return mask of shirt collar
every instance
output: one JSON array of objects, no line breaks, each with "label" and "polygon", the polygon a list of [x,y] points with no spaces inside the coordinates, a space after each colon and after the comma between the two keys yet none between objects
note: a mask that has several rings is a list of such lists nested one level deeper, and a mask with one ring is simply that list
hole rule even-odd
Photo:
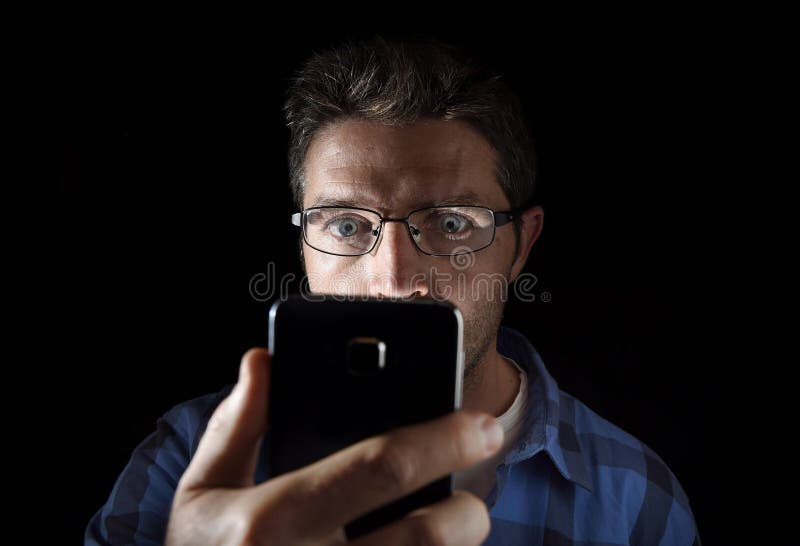
[{"label": "shirt collar", "polygon": [[498,330],[497,349],[500,354],[512,359],[528,374],[528,400],[522,432],[514,447],[508,453],[504,462],[507,465],[515,464],[532,457],[542,450],[546,452],[563,477],[580,485],[589,491],[593,489],[588,460],[577,439],[575,423],[575,399],[568,395],[561,393],[556,382],[548,372],[540,356],[528,339],[518,332],[508,327],[502,326]]}]

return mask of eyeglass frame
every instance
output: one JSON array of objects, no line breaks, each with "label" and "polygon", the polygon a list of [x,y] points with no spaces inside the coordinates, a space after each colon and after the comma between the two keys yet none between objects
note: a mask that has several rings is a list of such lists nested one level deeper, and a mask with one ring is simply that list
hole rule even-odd
[{"label": "eyeglass frame", "polygon": [[[395,218],[385,217],[375,210],[360,207],[340,206],[323,206],[311,207],[292,214],[291,219],[292,224],[301,228],[303,239],[308,246],[320,252],[335,256],[348,257],[355,257],[365,255],[373,251],[381,238],[383,223],[388,222],[401,222],[406,224],[407,231],[415,248],[425,255],[440,257],[447,257],[471,254],[488,248],[495,241],[497,228],[507,224],[518,218],[523,209],[519,208],[505,211],[495,211],[491,208],[479,205],[455,205],[438,205],[414,209],[404,218]],[[456,254],[450,254],[430,253],[423,250],[415,240],[408,221],[409,217],[415,213],[426,210],[440,208],[480,208],[488,211],[492,214],[493,222],[493,232],[491,240],[485,245],[480,248]],[[303,215],[310,211],[321,209],[334,209],[357,210],[373,213],[378,216],[379,220],[378,232],[370,248],[358,254],[339,254],[319,249],[308,242],[303,220]]]}]

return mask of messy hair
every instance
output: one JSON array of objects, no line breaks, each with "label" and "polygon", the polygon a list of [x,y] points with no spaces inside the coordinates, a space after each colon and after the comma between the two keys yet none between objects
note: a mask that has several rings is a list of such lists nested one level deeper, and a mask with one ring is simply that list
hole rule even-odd
[{"label": "messy hair", "polygon": [[513,208],[524,207],[532,200],[535,184],[535,155],[532,142],[524,122],[519,99],[504,80],[478,63],[466,58],[455,48],[431,38],[420,38],[399,42],[375,37],[364,41],[351,40],[331,49],[313,54],[296,74],[288,90],[284,113],[290,136],[288,158],[291,189],[297,206],[302,208],[305,185],[304,162],[311,141],[323,129],[338,121],[351,118],[375,121],[394,126],[407,126],[421,119],[461,120],[477,130],[496,151],[496,177]]}]

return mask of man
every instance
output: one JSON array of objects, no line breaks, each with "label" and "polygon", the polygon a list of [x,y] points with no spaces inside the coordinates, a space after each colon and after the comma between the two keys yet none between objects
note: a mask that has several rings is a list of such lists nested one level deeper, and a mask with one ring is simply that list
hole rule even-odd
[{"label": "man", "polygon": [[533,153],[516,98],[501,80],[459,59],[456,51],[431,41],[400,44],[377,39],[366,43],[350,44],[311,57],[294,82],[285,109],[292,137],[289,154],[291,182],[300,213],[294,218],[302,230],[302,254],[312,292],[365,294],[392,298],[447,297],[460,308],[465,320],[465,366],[463,410],[441,419],[369,439],[300,470],[266,482],[261,461],[266,420],[270,356],[258,348],[244,355],[236,386],[175,407],[158,422],[158,430],[138,447],[117,482],[106,505],[94,516],[86,531],[86,544],[333,544],[345,542],[343,526],[357,516],[448,473],[455,473],[456,494],[357,540],[355,544],[700,544],[687,498],[671,471],[649,448],[559,389],[533,347],[519,334],[501,326],[504,285],[478,279],[516,280],[543,226],[543,209],[531,205],[534,188]]}]

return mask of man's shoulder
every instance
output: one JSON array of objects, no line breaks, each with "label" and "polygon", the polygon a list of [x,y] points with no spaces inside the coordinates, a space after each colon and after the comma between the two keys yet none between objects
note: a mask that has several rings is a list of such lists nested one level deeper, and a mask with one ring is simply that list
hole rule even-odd
[{"label": "man's shoulder", "polygon": [[579,440],[588,447],[603,445],[609,445],[620,446],[625,449],[642,450],[643,442],[631,433],[593,410],[589,405],[576,397],[560,389],[559,394],[560,398],[561,420],[572,425]]},{"label": "man's shoulder", "polygon": [[159,421],[159,425],[169,425],[177,434],[185,439],[193,454],[211,416],[222,400],[229,395],[234,385],[229,385],[218,391],[197,397],[177,404],[163,414]]},{"label": "man's shoulder", "polygon": [[[560,391],[561,404],[571,408],[567,413],[567,420],[574,428],[574,436],[592,477],[594,498],[614,499],[633,511],[628,513],[633,525],[632,534],[647,535],[659,526],[664,534],[695,532],[692,512],[687,495],[676,476],[664,460],[647,444],[626,430],[600,415],[584,403],[564,391]],[[562,419],[562,431],[565,426]]]},{"label": "man's shoulder", "polygon": [[572,404],[574,414],[572,420],[576,437],[590,465],[594,467],[608,467],[632,471],[656,483],[666,491],[679,497],[681,501],[685,500],[685,494],[667,464],[649,445],[618,425],[600,415],[583,402],[561,390],[562,403]]}]

